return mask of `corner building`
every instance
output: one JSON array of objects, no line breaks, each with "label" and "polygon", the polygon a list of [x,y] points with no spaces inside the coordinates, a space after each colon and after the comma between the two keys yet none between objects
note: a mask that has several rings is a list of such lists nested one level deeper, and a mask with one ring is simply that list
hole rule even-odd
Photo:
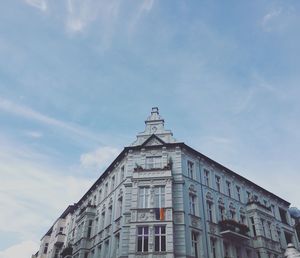
[{"label": "corner building", "polygon": [[175,140],[171,131],[164,129],[164,121],[159,114],[158,108],[152,108],[151,114],[145,122],[145,131],[138,134],[135,142],[130,146],[125,148],[81,199],[75,204],[68,207],[52,226],[42,239],[40,249],[33,257],[44,258],[116,258],[151,258],[278,258],[282,258],[288,243],[292,243],[299,249],[299,242],[293,226],[293,222],[288,212],[290,203],[223,166],[183,143]]}]

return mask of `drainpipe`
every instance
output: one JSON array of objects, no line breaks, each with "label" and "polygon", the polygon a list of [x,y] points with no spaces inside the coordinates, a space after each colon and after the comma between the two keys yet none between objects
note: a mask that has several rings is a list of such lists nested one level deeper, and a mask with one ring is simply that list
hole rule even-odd
[{"label": "drainpipe", "polygon": [[206,249],[208,257],[209,257],[208,239],[207,229],[206,214],[204,202],[204,193],[202,181],[202,180],[201,163],[199,162],[200,179],[201,196],[202,206],[203,213],[204,229],[206,241]]}]

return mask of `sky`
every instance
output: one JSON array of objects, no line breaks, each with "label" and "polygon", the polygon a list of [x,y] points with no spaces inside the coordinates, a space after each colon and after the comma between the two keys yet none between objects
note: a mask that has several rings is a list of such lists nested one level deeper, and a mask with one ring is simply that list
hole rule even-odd
[{"label": "sky", "polygon": [[3,0],[0,9],[0,207],[0,258],[18,258],[29,257],[38,250],[39,240],[65,208],[79,199],[123,148],[133,142],[137,133],[144,130],[144,121],[154,106],[158,106],[167,128],[172,130],[176,139],[185,143],[220,163],[288,201],[300,208],[299,168],[300,118],[300,2],[296,0],[284,1],[276,0],[230,1],[204,0],[126,0]]}]

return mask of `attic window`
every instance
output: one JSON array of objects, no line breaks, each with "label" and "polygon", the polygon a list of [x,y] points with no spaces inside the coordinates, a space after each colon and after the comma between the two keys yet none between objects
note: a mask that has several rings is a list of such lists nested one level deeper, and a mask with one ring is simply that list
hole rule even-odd
[{"label": "attic window", "polygon": [[149,169],[162,168],[162,157],[160,156],[149,156],[151,157],[146,157],[146,169]]}]

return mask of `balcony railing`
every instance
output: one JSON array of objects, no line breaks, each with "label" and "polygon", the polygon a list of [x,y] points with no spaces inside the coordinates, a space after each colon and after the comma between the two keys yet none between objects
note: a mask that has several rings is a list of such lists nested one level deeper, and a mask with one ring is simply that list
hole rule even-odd
[{"label": "balcony railing", "polygon": [[248,240],[249,238],[248,234],[249,230],[248,226],[240,223],[233,220],[223,220],[218,222],[220,229],[220,234],[226,237],[238,239],[243,240]]},{"label": "balcony railing", "polygon": [[261,208],[266,210],[270,212],[272,212],[271,206],[267,206],[263,204],[258,201],[254,200],[249,200],[247,203],[247,205],[251,205],[254,204]]},{"label": "balcony railing", "polygon": [[171,164],[168,164],[164,166],[152,167],[151,168],[147,167],[145,168],[140,165],[137,165],[137,163],[134,169],[135,172],[151,171],[166,170],[171,170]]}]

